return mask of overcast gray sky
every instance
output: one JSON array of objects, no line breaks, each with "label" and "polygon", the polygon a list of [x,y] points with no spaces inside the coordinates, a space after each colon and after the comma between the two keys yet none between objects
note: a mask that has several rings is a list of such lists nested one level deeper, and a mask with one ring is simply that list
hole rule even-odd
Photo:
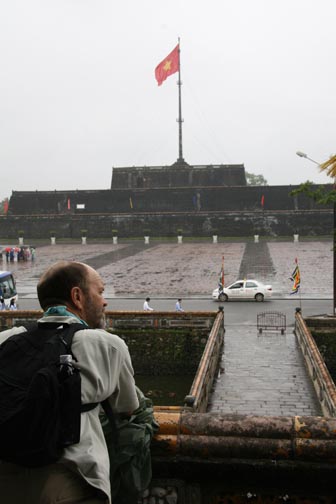
[{"label": "overcast gray sky", "polygon": [[179,36],[181,41],[183,140],[183,156],[189,164],[244,164],[247,171],[264,176],[271,185],[300,183],[307,180],[323,183],[331,181],[312,162],[295,156],[298,149],[320,163],[336,152],[335,131],[336,69],[335,60],[336,38],[336,1],[329,0],[113,0],[2,0],[0,22],[0,115],[0,198],[10,196],[13,190],[106,189],[110,187],[112,166],[170,165],[178,158],[178,99],[177,74],[170,76],[159,88],[154,77],[154,68],[176,45]]}]

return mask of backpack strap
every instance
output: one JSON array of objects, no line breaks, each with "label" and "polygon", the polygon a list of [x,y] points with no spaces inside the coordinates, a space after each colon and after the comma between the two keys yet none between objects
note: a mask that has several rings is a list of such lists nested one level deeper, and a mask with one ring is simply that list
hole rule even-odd
[{"label": "backpack strap", "polygon": [[[84,330],[87,328],[80,323],[65,323],[47,322],[43,322],[38,324],[38,330],[48,330],[59,331],[59,336],[61,340],[67,349],[67,353],[71,354],[75,361],[78,362],[72,351],[71,347],[74,335],[78,330]],[[93,403],[87,403],[81,405],[81,412],[86,412],[91,410],[98,406],[99,402]]]},{"label": "backpack strap", "polygon": [[107,398],[105,400],[101,402],[101,404],[108,419],[110,425],[115,446],[119,445],[118,444],[119,432],[117,426],[115,415],[111,406]]},{"label": "backpack strap", "polygon": [[81,407],[81,412],[86,412],[91,410],[98,406],[101,403],[97,402],[95,403],[90,403],[82,404]]},{"label": "backpack strap", "polygon": [[[66,347],[68,352],[72,355],[75,361],[77,360],[73,353],[71,349],[72,341],[75,333],[79,330],[84,330],[87,328],[80,323],[69,323],[44,322],[42,323],[38,323],[37,330],[60,330],[60,338]],[[117,437],[117,430],[115,416],[111,406],[107,399],[106,399],[100,403],[98,402],[82,404],[81,407],[81,412],[86,412],[91,410],[95,408],[100,404],[101,404],[108,419],[114,435],[114,439],[118,438]]]},{"label": "backpack strap", "polygon": [[77,361],[76,357],[73,354],[71,348],[72,342],[75,332],[80,330],[84,330],[87,328],[80,323],[68,323],[46,322],[42,322],[38,324],[38,330],[44,330],[48,331],[52,330],[58,332],[59,330],[59,335],[60,339],[65,346],[68,353],[72,355],[73,359]]}]

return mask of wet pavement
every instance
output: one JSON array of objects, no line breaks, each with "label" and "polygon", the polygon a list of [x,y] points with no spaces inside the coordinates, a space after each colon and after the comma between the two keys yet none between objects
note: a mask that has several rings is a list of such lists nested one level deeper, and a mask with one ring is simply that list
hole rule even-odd
[{"label": "wet pavement", "polygon": [[213,289],[217,287],[222,260],[224,254],[225,285],[231,283],[240,277],[247,275],[273,285],[273,297],[283,298],[290,296],[292,284],[289,279],[295,266],[295,258],[298,259],[301,275],[301,290],[300,294],[302,298],[332,298],[333,282],[333,253],[331,240],[306,240],[301,242],[285,241],[281,240],[255,243],[240,241],[220,242],[216,244],[204,241],[189,241],[184,243],[151,241],[149,245],[140,240],[130,240],[114,245],[110,243],[88,243],[84,245],[77,243],[66,243],[37,247],[35,262],[6,263],[3,259],[2,269],[9,269],[15,272],[20,297],[36,297],[36,283],[41,274],[49,265],[58,260],[65,259],[83,261],[98,269],[105,282],[107,297],[144,296],[209,297]]},{"label": "wet pavement", "polygon": [[268,245],[266,242],[262,242],[258,243],[248,242],[245,247],[245,249],[240,266],[239,273],[239,278],[263,278],[265,279],[274,277],[275,273],[275,269]]},{"label": "wet pavement", "polygon": [[287,328],[287,332],[283,335],[279,332],[272,332],[259,334],[256,328],[228,326],[225,333],[224,348],[219,375],[215,381],[213,390],[207,410],[214,413],[246,414],[266,416],[285,416],[306,415],[320,416],[321,412],[312,383],[307,373],[301,351],[297,344],[296,338],[291,328]]}]

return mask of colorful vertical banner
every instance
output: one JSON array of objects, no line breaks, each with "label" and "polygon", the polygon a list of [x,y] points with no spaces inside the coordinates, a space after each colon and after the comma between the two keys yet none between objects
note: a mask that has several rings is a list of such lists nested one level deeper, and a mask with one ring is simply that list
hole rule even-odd
[{"label": "colorful vertical banner", "polygon": [[291,276],[290,279],[293,283],[291,292],[290,293],[291,295],[294,294],[298,293],[300,286],[301,278],[300,271],[297,258],[295,258],[295,267]]}]

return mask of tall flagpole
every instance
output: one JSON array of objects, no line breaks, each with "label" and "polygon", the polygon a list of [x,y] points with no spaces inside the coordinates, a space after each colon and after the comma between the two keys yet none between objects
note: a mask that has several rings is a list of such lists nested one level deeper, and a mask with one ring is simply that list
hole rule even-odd
[{"label": "tall flagpole", "polygon": [[184,159],[183,158],[182,135],[182,125],[183,121],[182,116],[181,93],[181,88],[182,84],[181,79],[181,75],[180,54],[180,38],[178,38],[178,92],[179,90],[178,97],[178,109],[179,115],[177,120],[179,127],[179,156],[177,160],[178,163],[185,163]]}]

